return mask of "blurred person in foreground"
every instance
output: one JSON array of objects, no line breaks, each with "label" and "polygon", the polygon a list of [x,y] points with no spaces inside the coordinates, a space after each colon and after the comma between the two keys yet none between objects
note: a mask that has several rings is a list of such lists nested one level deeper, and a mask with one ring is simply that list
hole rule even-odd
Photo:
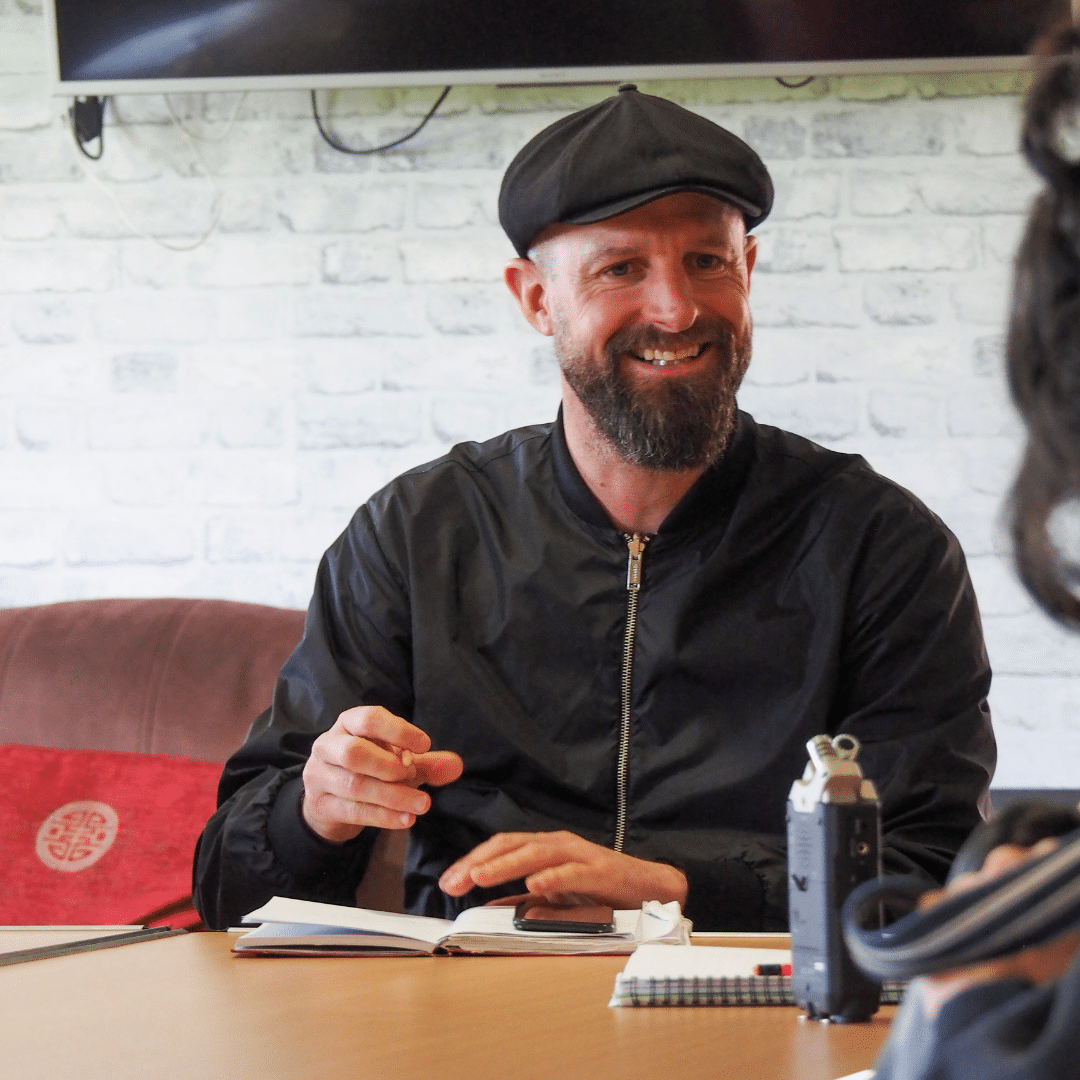
[{"label": "blurred person in foreground", "polygon": [[[1025,102],[1023,152],[1047,185],[1034,203],[1016,262],[1013,305],[1007,345],[1008,376],[1012,395],[1027,428],[1027,445],[1008,509],[1020,578],[1041,607],[1061,624],[1080,631],[1080,554],[1075,539],[1059,539],[1061,518],[1080,503],[1080,104],[1080,32],[1067,25],[1040,43],[1041,68]],[[1080,1076],[1080,925],[1048,941],[977,965],[913,979],[876,1068],[877,1080],[1061,1080]],[[919,905],[925,909],[998,878],[1060,847],[1059,834],[1072,833],[1069,844],[1080,844],[1074,831],[1080,823],[1076,811],[1035,805],[982,826],[1006,841],[990,848],[980,865],[956,876],[945,889],[926,894]],[[1058,890],[1061,904],[1074,903],[1080,880],[1075,877]],[[1036,833],[1025,827],[1034,817],[1045,819]]]}]

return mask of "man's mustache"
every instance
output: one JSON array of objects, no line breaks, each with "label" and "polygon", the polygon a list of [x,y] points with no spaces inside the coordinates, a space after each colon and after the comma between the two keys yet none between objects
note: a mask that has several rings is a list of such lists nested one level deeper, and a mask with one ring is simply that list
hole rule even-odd
[{"label": "man's mustache", "polygon": [[734,330],[728,323],[717,320],[697,321],[685,331],[673,334],[664,332],[649,324],[627,327],[617,331],[607,342],[605,349],[608,359],[612,361],[624,353],[640,354],[646,349],[675,352],[689,349],[698,349],[707,342],[726,348],[734,341]]}]

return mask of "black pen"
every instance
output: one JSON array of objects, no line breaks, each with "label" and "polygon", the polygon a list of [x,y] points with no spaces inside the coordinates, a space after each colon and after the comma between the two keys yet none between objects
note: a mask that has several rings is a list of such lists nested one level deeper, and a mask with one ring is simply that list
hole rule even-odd
[{"label": "black pen", "polygon": [[133,931],[90,938],[79,941],[38,947],[0,954],[0,966],[4,966],[41,959],[109,948],[186,933],[184,929],[172,929],[168,927],[137,928]]}]

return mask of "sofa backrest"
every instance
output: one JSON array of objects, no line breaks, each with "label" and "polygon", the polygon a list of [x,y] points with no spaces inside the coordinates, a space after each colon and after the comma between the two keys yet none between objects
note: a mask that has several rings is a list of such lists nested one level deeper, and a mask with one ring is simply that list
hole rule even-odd
[{"label": "sofa backrest", "polygon": [[[224,762],[243,741],[252,721],[271,704],[276,675],[302,636],[305,612],[244,603],[199,599],[103,599],[0,610],[0,743],[60,748],[122,751]],[[402,877],[407,831],[381,832],[356,900],[360,906],[402,911]]]},{"label": "sofa backrest", "polygon": [[103,599],[0,610],[0,743],[160,754],[222,762],[241,744],[253,719],[270,704],[277,673],[303,634],[304,612],[260,605],[204,599]]}]

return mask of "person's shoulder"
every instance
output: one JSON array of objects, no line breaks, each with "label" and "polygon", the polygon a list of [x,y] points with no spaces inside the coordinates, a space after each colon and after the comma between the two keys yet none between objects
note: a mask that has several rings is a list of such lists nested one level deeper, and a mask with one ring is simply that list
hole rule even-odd
[{"label": "person's shoulder", "polygon": [[759,463],[771,468],[788,468],[806,475],[815,475],[824,479],[844,471],[852,469],[857,471],[867,466],[865,461],[860,455],[831,450],[793,432],[754,420],[749,414],[741,413],[740,418],[741,422],[751,427],[754,435],[755,457]]},{"label": "person's shoulder", "polygon": [[548,423],[512,429],[485,441],[468,441],[457,444],[442,456],[406,472],[402,478],[427,476],[442,471],[462,469],[468,472],[484,472],[498,469],[501,465],[513,469],[537,460],[549,441],[553,424]]},{"label": "person's shoulder", "polygon": [[396,505],[415,513],[421,505],[445,506],[447,500],[464,492],[482,487],[511,488],[519,478],[537,468],[547,452],[550,441],[552,423],[512,429],[488,440],[459,443],[441,456],[405,471],[372,496],[367,505],[372,512],[380,515]]},{"label": "person's shoulder", "polygon": [[755,429],[755,464],[765,475],[774,477],[775,488],[846,507],[866,520],[876,515],[904,516],[935,531],[949,531],[941,520],[918,496],[895,481],[877,472],[861,454],[842,452],[824,447],[807,438],[777,427],[752,421]]},{"label": "person's shoulder", "polygon": [[537,423],[525,428],[515,428],[482,442],[459,443],[441,457],[417,467],[409,473],[424,474],[445,465],[481,472],[509,458],[525,461],[539,454],[551,437],[552,423]]},{"label": "person's shoulder", "polygon": [[549,447],[552,424],[544,424],[510,430],[489,440],[459,443],[439,457],[406,470],[379,489],[357,508],[345,529],[332,548],[377,548],[385,554],[400,548],[418,535],[434,535],[452,524],[496,513],[512,512],[521,492],[523,478],[537,475]]}]

